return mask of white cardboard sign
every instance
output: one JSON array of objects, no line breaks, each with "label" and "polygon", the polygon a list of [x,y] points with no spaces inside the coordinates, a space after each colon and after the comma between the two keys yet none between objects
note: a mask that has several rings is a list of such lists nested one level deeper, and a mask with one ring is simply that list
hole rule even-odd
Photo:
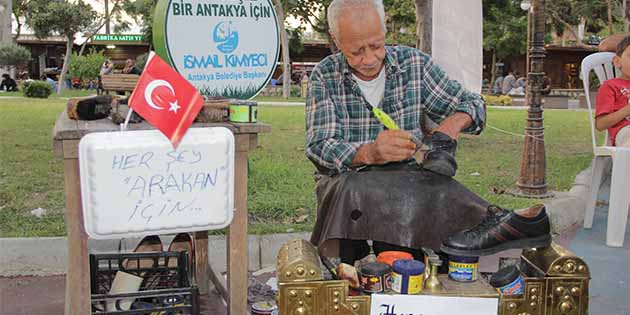
[{"label": "white cardboard sign", "polygon": [[477,298],[455,297],[444,297],[424,295],[391,295],[373,294],[371,300],[371,315],[436,315],[455,314],[478,315],[494,315],[498,314],[498,298]]},{"label": "white cardboard sign", "polygon": [[219,229],[228,225],[233,218],[234,204],[234,136],[227,128],[190,128],[176,150],[158,130],[92,133],[82,138],[79,145],[80,175],[85,232],[92,238],[99,239],[134,237],[152,234],[164,234]]}]

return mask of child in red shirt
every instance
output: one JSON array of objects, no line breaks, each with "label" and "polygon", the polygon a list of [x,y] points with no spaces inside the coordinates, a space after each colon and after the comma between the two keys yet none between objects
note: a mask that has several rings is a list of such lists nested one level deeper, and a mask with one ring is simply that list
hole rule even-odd
[{"label": "child in red shirt", "polygon": [[617,46],[616,55],[613,60],[613,65],[621,71],[621,77],[605,81],[601,86],[598,93],[596,103],[596,129],[600,131],[607,129],[609,134],[611,143],[616,146],[630,147],[630,48],[630,36],[626,36]]}]

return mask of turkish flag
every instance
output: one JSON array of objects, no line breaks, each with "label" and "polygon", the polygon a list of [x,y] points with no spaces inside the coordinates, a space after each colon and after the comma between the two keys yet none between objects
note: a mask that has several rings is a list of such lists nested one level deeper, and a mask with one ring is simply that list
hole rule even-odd
[{"label": "turkish flag", "polygon": [[151,52],[147,63],[129,100],[129,106],[151,124],[161,131],[172,143],[176,147],[198,114],[204,104],[204,100],[195,87],[153,52]]}]

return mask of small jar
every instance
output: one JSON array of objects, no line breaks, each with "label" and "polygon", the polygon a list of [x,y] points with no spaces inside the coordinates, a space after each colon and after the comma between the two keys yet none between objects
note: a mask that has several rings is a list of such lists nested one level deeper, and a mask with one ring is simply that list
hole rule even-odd
[{"label": "small jar", "polygon": [[275,303],[273,302],[261,301],[263,302],[257,302],[252,305],[252,314],[255,315],[271,315],[275,313],[278,309]]},{"label": "small jar", "polygon": [[257,116],[258,108],[257,103],[253,101],[234,100],[229,103],[229,118],[230,122],[243,123],[257,123]]},{"label": "small jar", "polygon": [[391,268],[387,265],[383,263],[375,262],[371,262],[373,263],[368,263],[361,266],[359,274],[359,278],[361,286],[364,292],[369,293],[383,293],[389,290],[389,284],[391,276]]},{"label": "small jar", "polygon": [[455,281],[462,282],[475,282],[478,278],[478,265],[479,257],[453,256],[449,256],[449,261],[448,270],[449,278]]},{"label": "small jar", "polygon": [[385,263],[391,267],[393,267],[393,263],[398,260],[413,260],[413,255],[407,252],[399,251],[384,251],[379,254],[377,258],[377,262]]},{"label": "small jar", "polygon": [[402,294],[418,294],[422,291],[424,284],[424,276],[425,266],[422,262],[414,260],[396,260],[393,264],[391,287],[394,292]]},{"label": "small jar", "polygon": [[525,283],[521,276],[520,272],[516,266],[508,266],[500,270],[492,275],[489,282],[491,286],[497,289],[497,291],[503,295],[519,295],[524,293]]}]

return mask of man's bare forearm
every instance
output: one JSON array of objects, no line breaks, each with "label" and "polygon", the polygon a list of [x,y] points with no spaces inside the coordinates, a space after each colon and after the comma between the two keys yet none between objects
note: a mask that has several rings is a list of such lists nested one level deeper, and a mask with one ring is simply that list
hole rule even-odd
[{"label": "man's bare forearm", "polygon": [[461,131],[471,126],[473,122],[472,118],[467,114],[462,112],[458,112],[446,118],[435,131],[439,131],[448,135],[453,139],[458,139]]}]

